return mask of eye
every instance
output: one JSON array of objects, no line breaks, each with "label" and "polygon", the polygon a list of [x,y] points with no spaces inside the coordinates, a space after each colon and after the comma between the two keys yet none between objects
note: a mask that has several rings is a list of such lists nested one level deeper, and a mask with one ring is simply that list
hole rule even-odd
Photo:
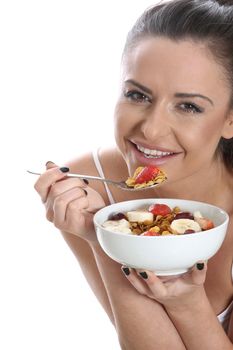
[{"label": "eye", "polygon": [[186,102],[179,105],[179,106],[181,110],[187,113],[191,113],[195,114],[197,113],[201,113],[205,110],[204,109],[197,106],[193,103],[189,102]]},{"label": "eye", "polygon": [[136,90],[132,90],[130,91],[124,92],[124,96],[128,99],[134,102],[139,103],[147,102],[151,103],[151,99],[149,97],[142,93]]}]

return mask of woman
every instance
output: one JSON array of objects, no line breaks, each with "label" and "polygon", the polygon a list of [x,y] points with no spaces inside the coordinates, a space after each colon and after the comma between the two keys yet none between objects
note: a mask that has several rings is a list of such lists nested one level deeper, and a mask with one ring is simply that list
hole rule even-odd
[{"label": "woman", "polygon": [[[122,59],[122,82],[114,116],[116,148],[84,155],[60,168],[52,162],[47,162],[47,169],[36,182],[35,187],[46,207],[47,217],[61,232],[77,259],[90,286],[116,328],[122,349],[171,349],[178,350],[191,349],[206,350],[233,349],[233,320],[231,316],[233,289],[232,283],[233,237],[233,171],[233,1],[199,0],[175,0],[170,2],[164,2],[149,9],[140,17],[128,35]],[[200,262],[187,273],[175,279],[169,280],[157,277],[149,271],[136,271],[125,266],[123,268],[104,254],[97,241],[93,225],[93,214],[108,203],[144,198],[181,198],[207,202],[221,207],[229,213],[230,221],[225,241],[217,254],[207,262]],[[169,180],[160,187],[142,192],[129,193],[97,182],[90,183],[65,176],[69,171],[73,172],[100,175],[117,180],[126,179],[138,166],[149,164],[161,167],[168,175]]]}]

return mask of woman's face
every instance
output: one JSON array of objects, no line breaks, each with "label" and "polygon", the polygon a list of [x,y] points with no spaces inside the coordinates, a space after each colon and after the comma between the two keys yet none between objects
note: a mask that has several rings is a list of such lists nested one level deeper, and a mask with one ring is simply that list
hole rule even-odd
[{"label": "woman's face", "polygon": [[215,151],[220,138],[224,133],[226,121],[226,116],[230,95],[230,89],[227,84],[221,66],[216,63],[209,52],[203,44],[198,44],[188,40],[177,43],[165,38],[148,38],[141,42],[124,57],[122,68],[122,81],[121,92],[115,110],[115,135],[117,144],[127,164],[131,175],[138,166],[144,166],[149,164],[157,166],[166,171],[170,180],[178,180],[198,172],[203,173],[215,162]]}]

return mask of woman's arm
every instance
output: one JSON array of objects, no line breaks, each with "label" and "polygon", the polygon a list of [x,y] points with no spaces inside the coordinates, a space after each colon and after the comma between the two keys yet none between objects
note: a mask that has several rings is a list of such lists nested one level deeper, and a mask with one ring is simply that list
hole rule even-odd
[{"label": "woman's arm", "polygon": [[192,350],[233,350],[233,345],[223,329],[214,312],[203,289],[202,294],[200,297],[199,302],[193,302],[189,308],[183,308],[167,309],[169,316],[180,334],[187,349]]},{"label": "woman's arm", "polygon": [[208,299],[204,288],[204,284],[206,273],[206,263],[201,263],[193,267],[193,269],[179,277],[173,278],[167,277],[159,278],[152,272],[147,271],[142,274],[145,278],[140,278],[137,273],[132,273],[127,277],[131,283],[139,293],[146,295],[163,305],[171,321],[177,330],[185,346],[189,350],[233,350],[233,345],[227,336],[217,318]]},{"label": "woman's arm", "polygon": [[106,291],[106,290],[99,272],[96,263],[92,250],[87,242],[80,238],[70,233],[65,232],[61,232],[66,242],[74,254],[79,263],[81,269],[88,283],[94,294],[104,309],[114,326],[115,325],[115,321]]},{"label": "woman's arm", "polygon": [[[49,169],[39,177],[35,185],[35,188],[39,194],[46,208],[46,215],[48,220],[52,222],[62,232],[70,247],[76,255],[85,274],[94,292],[110,316],[111,320],[115,320],[115,326],[118,332],[121,345],[123,349],[132,350],[142,349],[146,348],[148,350],[157,348],[161,350],[165,349],[184,350],[183,344],[175,328],[161,305],[139,294],[125,279],[118,264],[105,255],[97,242],[93,222],[93,214],[105,204],[100,194],[82,181],[78,179],[66,177],[67,168],[60,168],[55,165],[50,164]],[[76,171],[84,171],[81,166]],[[92,247],[92,252],[88,247]],[[112,308],[112,315],[110,311]]]},{"label": "woman's arm", "polygon": [[[87,186],[82,180],[71,178],[66,178],[66,167],[64,173],[60,168],[51,162],[46,163],[47,170],[38,180],[35,184],[35,188],[45,206],[47,219],[51,222],[59,229],[68,245],[73,252],[78,261],[86,279],[94,293],[108,315],[114,325],[114,319],[110,304],[91,249],[87,239],[96,239],[93,224],[93,215],[90,211],[95,211],[99,208],[105,205],[100,195]],[[91,157],[84,157],[80,162],[75,162],[82,173],[89,173],[89,169],[84,168],[91,163]],[[71,171],[76,172],[72,162],[66,165],[70,167]],[[91,202],[95,202],[91,205],[89,205],[89,197]],[[86,212],[85,208],[91,210]],[[81,234],[82,238],[78,235]]]},{"label": "woman's arm", "polygon": [[112,260],[104,253],[99,245],[94,243],[92,247],[99,270],[108,295],[115,320],[115,324],[122,349],[127,350],[139,350],[143,349],[150,350],[156,350],[154,349],[165,350],[169,349],[176,350],[185,350],[185,347],[176,329],[162,306],[156,301],[138,293],[128,282],[125,278],[121,270],[120,265]]}]

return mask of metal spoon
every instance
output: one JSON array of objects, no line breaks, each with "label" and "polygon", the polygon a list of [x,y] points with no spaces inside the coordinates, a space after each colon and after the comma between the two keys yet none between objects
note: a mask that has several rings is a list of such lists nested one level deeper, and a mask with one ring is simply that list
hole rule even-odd
[{"label": "metal spoon", "polygon": [[[124,181],[115,181],[107,179],[100,177],[88,175],[75,174],[69,173],[68,172],[67,177],[76,178],[78,178],[90,180],[96,180],[108,183],[116,186],[124,190],[131,191],[137,191],[149,189],[153,188],[159,185],[160,185],[160,183],[156,183],[152,185],[140,188],[129,187]],[[28,173],[36,175],[41,175],[41,173],[36,172],[27,170]]]}]

